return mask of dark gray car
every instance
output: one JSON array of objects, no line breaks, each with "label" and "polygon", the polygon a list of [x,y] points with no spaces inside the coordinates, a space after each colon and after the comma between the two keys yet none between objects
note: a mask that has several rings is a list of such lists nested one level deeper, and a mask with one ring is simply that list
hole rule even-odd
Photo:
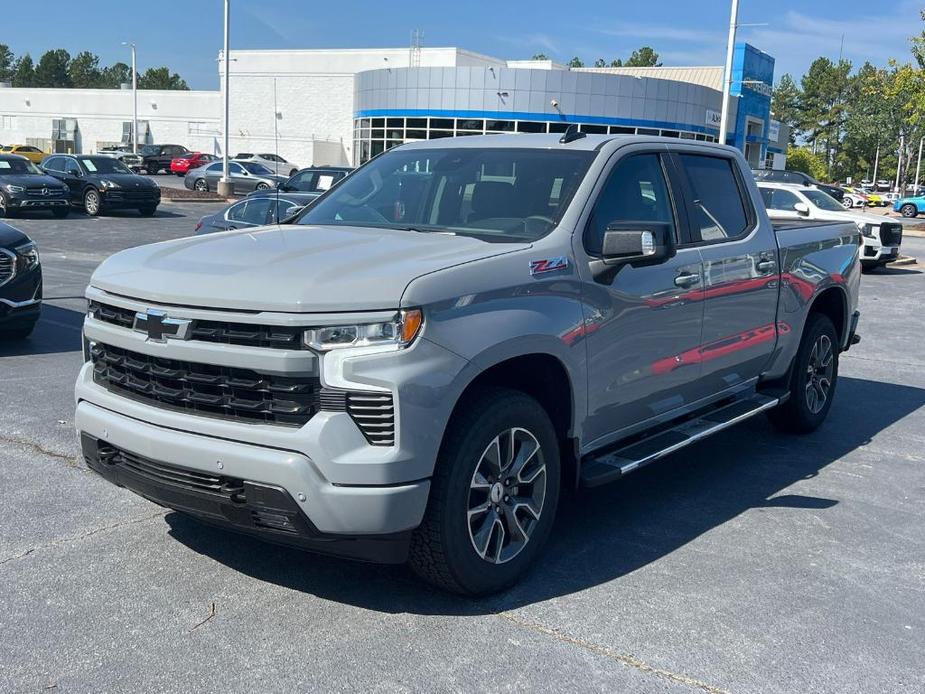
[{"label": "dark gray car", "polygon": [[[245,194],[255,190],[267,190],[277,187],[286,177],[276,175],[264,166],[250,162],[229,162],[229,177],[233,185],[233,192],[237,194]],[[189,172],[183,180],[186,188],[203,192],[217,190],[218,184],[222,177],[223,163],[219,161]]]},{"label": "dark gray car", "polygon": [[274,224],[293,216],[318,197],[319,193],[290,193],[285,195],[250,196],[231,205],[222,211],[201,218],[195,228],[196,235]]}]

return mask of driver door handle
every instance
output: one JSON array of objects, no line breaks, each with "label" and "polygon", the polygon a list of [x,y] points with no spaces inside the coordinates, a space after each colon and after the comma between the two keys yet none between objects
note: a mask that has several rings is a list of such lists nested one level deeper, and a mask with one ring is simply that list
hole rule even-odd
[{"label": "driver door handle", "polygon": [[698,283],[700,281],[701,277],[699,273],[681,273],[674,280],[674,284],[679,287],[686,288]]},{"label": "driver door handle", "polygon": [[775,264],[774,260],[770,259],[762,259],[757,262],[755,266],[757,271],[763,273],[767,273],[771,272],[775,268]]}]

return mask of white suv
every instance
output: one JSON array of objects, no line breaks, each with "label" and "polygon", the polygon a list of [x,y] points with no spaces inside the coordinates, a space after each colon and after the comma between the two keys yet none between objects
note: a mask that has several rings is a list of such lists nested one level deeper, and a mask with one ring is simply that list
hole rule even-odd
[{"label": "white suv", "polygon": [[770,218],[774,221],[850,221],[855,223],[862,234],[863,244],[861,259],[862,267],[866,269],[883,266],[899,257],[903,227],[901,223],[883,215],[846,210],[841,203],[817,188],[793,184],[759,182],[758,186]]},{"label": "white suv", "polygon": [[286,160],[282,157],[276,154],[270,153],[239,153],[233,159],[237,161],[249,161],[258,163],[268,168],[278,175],[287,176],[292,176],[299,170],[299,166]]}]

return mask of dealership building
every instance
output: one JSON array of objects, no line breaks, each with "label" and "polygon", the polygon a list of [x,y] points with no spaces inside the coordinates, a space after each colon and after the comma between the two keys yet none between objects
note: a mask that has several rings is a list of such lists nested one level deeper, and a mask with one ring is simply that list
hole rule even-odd
[{"label": "dealership building", "polygon": [[[230,152],[276,152],[296,164],[358,165],[388,148],[408,141],[480,134],[528,132],[561,132],[572,123],[587,133],[647,134],[714,142],[719,140],[723,67],[569,68],[551,61],[503,60],[456,48],[403,48],[397,49],[254,50],[230,52]],[[108,145],[132,142],[132,95],[130,90],[0,88],[0,144],[33,144],[49,152],[94,152]],[[774,58],[743,42],[735,47],[730,122],[724,141],[741,149],[754,168],[784,168],[788,132],[770,114]],[[219,61],[221,91],[138,91],[139,143],[182,144],[194,150],[222,154],[223,61]]]}]

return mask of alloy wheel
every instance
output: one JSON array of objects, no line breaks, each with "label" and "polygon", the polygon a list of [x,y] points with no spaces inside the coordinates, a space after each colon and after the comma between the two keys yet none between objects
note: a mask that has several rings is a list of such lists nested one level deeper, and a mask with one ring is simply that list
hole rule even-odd
[{"label": "alloy wheel", "polygon": [[525,428],[511,428],[501,433],[492,440],[482,454],[471,479],[468,499],[467,524],[472,545],[478,555],[488,563],[503,564],[518,556],[528,544],[542,514],[547,487],[546,465],[541,447],[536,437]]},{"label": "alloy wheel", "polygon": [[91,190],[85,195],[85,208],[88,215],[96,215],[99,211],[99,196],[96,192]]},{"label": "alloy wheel", "polygon": [[806,373],[805,395],[807,406],[811,413],[815,415],[822,411],[826,404],[831,390],[834,371],[834,351],[832,342],[828,335],[820,335],[814,344],[811,352]]}]

